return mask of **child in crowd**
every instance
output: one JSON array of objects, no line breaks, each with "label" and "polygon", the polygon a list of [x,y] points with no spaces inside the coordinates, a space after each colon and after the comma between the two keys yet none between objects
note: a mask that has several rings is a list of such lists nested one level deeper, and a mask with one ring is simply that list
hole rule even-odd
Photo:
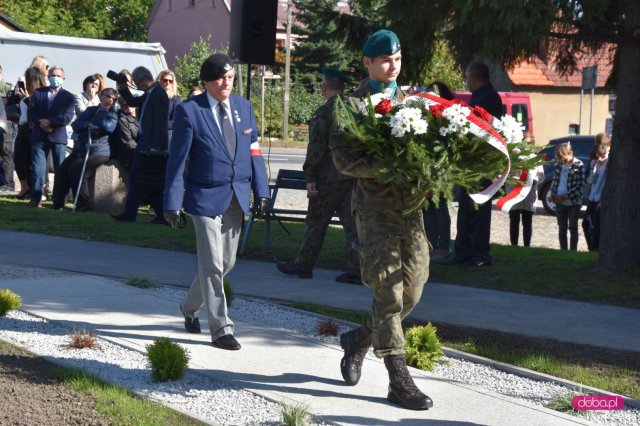
[{"label": "child in crowd", "polygon": [[592,149],[591,154],[591,159],[589,170],[589,176],[586,182],[590,184],[588,198],[587,210],[583,220],[582,225],[589,251],[598,251],[599,247],[600,225],[600,204],[602,191],[605,182],[608,157],[608,149],[606,145],[596,143]]},{"label": "child in crowd", "polygon": [[576,251],[579,237],[578,232],[578,216],[582,203],[584,179],[584,169],[583,164],[579,159],[574,156],[570,143],[566,142],[561,144],[556,147],[555,156],[556,162],[554,166],[554,171],[551,188],[551,200],[556,204],[557,220],[559,228],[559,241],[561,250],[567,250],[567,229],[569,230],[570,236],[570,250]]}]

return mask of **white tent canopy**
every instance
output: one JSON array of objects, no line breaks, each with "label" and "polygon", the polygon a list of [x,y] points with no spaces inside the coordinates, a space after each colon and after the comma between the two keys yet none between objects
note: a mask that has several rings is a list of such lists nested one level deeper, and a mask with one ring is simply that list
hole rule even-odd
[{"label": "white tent canopy", "polygon": [[[30,64],[33,58],[38,55],[46,56],[51,66],[55,65],[60,66],[64,69],[66,77],[63,87],[74,94],[82,92],[82,82],[88,75],[99,73],[106,77],[107,71],[111,69],[117,72],[125,68],[132,70],[138,66],[146,66],[154,76],[167,67],[164,55],[165,51],[159,43],[149,43],[127,42],[28,33],[4,31],[0,29],[0,65],[2,65],[5,80],[14,84]],[[115,83],[107,79],[107,85],[113,87]]]}]

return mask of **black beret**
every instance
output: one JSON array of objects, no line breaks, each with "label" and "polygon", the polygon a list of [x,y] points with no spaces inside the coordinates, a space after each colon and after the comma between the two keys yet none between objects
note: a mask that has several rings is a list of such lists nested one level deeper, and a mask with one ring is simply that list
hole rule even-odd
[{"label": "black beret", "polygon": [[216,80],[222,77],[233,68],[231,59],[225,54],[216,53],[208,57],[201,66],[200,73],[200,79],[203,81],[209,81]]}]

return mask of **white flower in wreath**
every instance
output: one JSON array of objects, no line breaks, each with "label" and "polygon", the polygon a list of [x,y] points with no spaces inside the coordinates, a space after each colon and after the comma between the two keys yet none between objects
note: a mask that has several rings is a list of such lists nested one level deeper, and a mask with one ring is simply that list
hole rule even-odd
[{"label": "white flower in wreath", "polygon": [[428,128],[428,124],[426,120],[425,120],[421,118],[412,124],[413,129],[415,134],[420,135],[420,134],[424,134],[426,133]]},{"label": "white flower in wreath", "polygon": [[499,132],[505,137],[505,141],[509,144],[517,143],[522,141],[524,137],[524,129],[522,123],[518,122],[513,116],[509,115],[505,115],[499,120],[500,124],[497,127]]}]

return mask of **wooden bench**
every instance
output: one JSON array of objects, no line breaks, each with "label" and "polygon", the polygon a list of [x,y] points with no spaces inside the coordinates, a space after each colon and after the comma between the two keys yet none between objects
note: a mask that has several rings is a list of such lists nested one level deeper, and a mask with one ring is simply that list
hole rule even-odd
[{"label": "wooden bench", "polygon": [[[298,222],[305,222],[308,210],[286,209],[281,209],[276,207],[278,193],[280,189],[302,190],[306,192],[306,182],[304,172],[300,170],[293,170],[281,169],[278,173],[277,177],[274,183],[270,184],[270,190],[271,204],[264,219],[264,245],[267,250],[270,246],[270,234],[271,222],[275,220],[290,235],[291,235],[283,221]],[[244,226],[242,240],[239,249],[239,254],[243,254],[248,243],[249,236],[251,232],[254,220],[254,214],[252,209]],[[333,224],[340,224],[339,220],[335,219],[330,222]]]}]

